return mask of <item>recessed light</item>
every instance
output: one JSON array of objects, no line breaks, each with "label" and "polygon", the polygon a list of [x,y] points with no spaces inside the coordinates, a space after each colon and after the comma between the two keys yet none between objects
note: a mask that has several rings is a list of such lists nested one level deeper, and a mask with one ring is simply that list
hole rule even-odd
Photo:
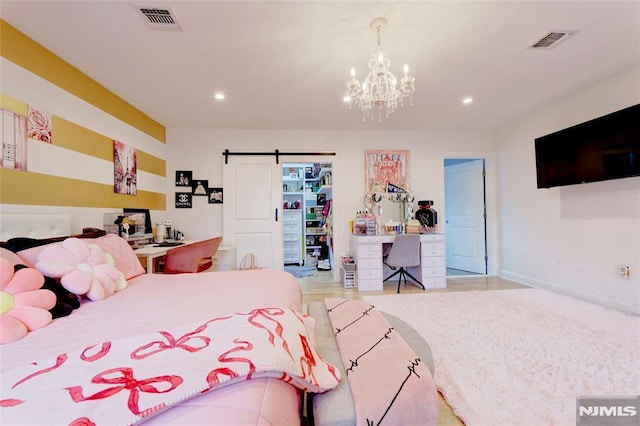
[{"label": "recessed light", "polygon": [[471,104],[473,102],[473,98],[469,97],[465,97],[464,99],[463,97],[462,103],[465,104]]},{"label": "recessed light", "polygon": [[221,101],[225,99],[225,95],[223,93],[219,92],[218,92],[214,94],[214,98],[217,100]]}]

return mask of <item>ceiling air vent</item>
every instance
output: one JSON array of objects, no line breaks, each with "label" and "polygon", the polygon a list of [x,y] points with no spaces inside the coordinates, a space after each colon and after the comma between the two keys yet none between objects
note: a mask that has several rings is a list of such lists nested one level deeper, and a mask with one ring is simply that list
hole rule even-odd
[{"label": "ceiling air vent", "polygon": [[171,30],[181,31],[182,29],[170,10],[162,8],[139,8],[140,12],[146,17],[147,22],[152,29]]},{"label": "ceiling air vent", "polygon": [[574,34],[574,32],[566,31],[551,31],[546,35],[529,47],[536,49],[550,49],[555,47],[562,41],[568,38]]}]

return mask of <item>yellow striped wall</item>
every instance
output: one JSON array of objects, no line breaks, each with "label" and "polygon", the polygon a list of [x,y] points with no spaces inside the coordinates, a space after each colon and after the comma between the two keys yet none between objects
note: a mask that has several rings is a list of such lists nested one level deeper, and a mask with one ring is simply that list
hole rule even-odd
[{"label": "yellow striped wall", "polygon": [[[0,168],[0,205],[63,206],[108,209],[127,207],[147,208],[151,210],[166,210],[166,165],[165,128],[81,72],[26,36],[4,21],[0,20],[0,91],[0,107],[26,116],[29,105],[48,112],[53,116],[52,145],[29,138],[27,150],[27,171]],[[113,188],[113,140],[117,140],[136,148],[138,175],[137,195],[115,194]]]}]

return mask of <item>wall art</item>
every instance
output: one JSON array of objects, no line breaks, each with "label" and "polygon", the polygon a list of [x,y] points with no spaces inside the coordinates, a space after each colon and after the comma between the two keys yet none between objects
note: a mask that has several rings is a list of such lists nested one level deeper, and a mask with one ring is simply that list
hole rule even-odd
[{"label": "wall art", "polygon": [[192,171],[181,170],[177,170],[175,173],[175,186],[181,186],[191,187],[192,185]]},{"label": "wall art", "polygon": [[373,193],[399,192],[402,190],[408,191],[410,188],[410,173],[409,169],[410,157],[410,150],[367,150],[365,153],[365,192]]},{"label": "wall art", "polygon": [[192,195],[189,191],[189,193],[183,192],[176,192],[175,195],[175,208],[192,208]]},{"label": "wall art", "polygon": [[209,188],[209,203],[218,204],[224,203],[223,202],[223,188]]},{"label": "wall art", "polygon": [[2,156],[0,160],[0,167],[10,169],[27,171],[27,117],[4,108],[0,108],[1,117],[0,118],[0,132],[2,152]]},{"label": "wall art", "polygon": [[195,196],[207,196],[208,194],[208,180],[199,179],[196,179],[192,180],[192,194]]},{"label": "wall art", "polygon": [[114,193],[136,195],[137,193],[137,157],[135,148],[118,141],[114,140]]},{"label": "wall art", "polygon": [[45,111],[34,107],[28,104],[28,118],[27,131],[28,137],[46,143],[52,143],[52,117],[51,113]]}]

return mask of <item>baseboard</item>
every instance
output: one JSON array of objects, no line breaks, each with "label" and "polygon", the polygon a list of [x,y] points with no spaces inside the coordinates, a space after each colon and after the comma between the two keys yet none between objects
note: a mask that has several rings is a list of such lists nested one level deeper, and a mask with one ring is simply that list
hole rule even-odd
[{"label": "baseboard", "polygon": [[640,315],[640,306],[605,298],[599,296],[561,287],[549,282],[539,280],[523,275],[503,270],[498,274],[502,278],[510,280],[530,287],[544,289],[576,298],[582,300],[626,313]]}]

